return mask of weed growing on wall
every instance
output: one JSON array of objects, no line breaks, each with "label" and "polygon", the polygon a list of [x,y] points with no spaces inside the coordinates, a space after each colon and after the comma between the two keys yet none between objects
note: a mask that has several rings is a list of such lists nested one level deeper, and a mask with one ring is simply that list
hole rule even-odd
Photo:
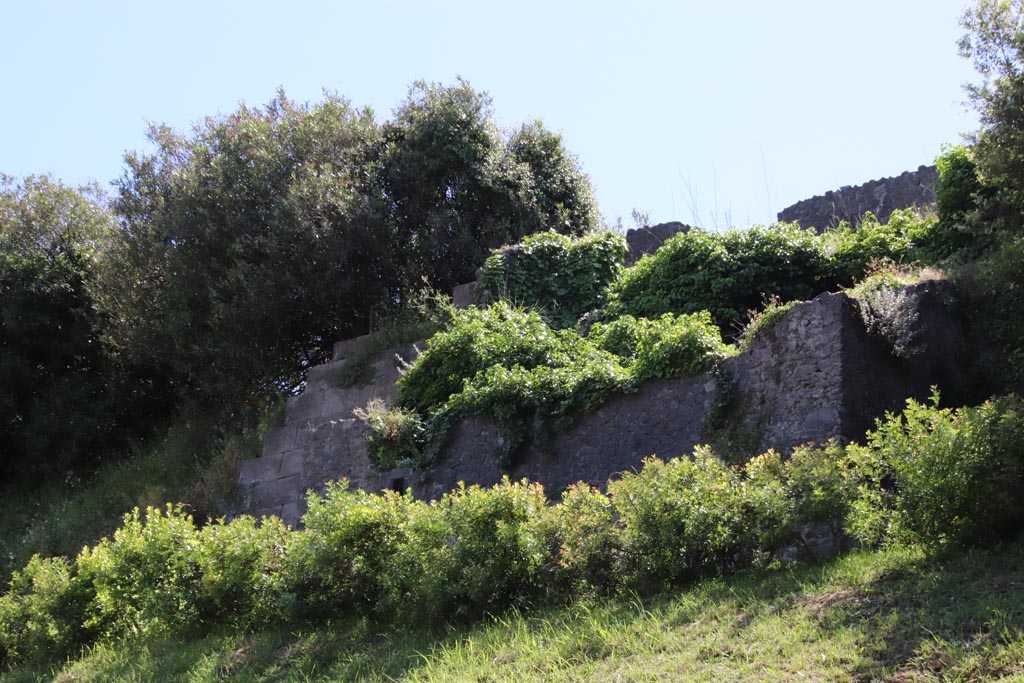
[{"label": "weed growing on wall", "polygon": [[374,307],[370,334],[365,338],[359,351],[347,357],[338,374],[338,385],[343,388],[364,385],[374,380],[374,364],[383,351],[402,345],[424,340],[443,329],[451,322],[454,312],[451,296],[426,288],[413,293],[404,300]]},{"label": "weed growing on wall", "polygon": [[784,303],[776,296],[771,296],[760,310],[752,310],[748,312],[748,321],[741,331],[737,341],[737,346],[742,350],[748,349],[756,339],[763,337],[783,318],[788,311],[801,302],[796,300]]},{"label": "weed growing on wall", "polygon": [[423,422],[419,415],[410,411],[385,405],[381,399],[375,397],[363,408],[354,409],[355,416],[365,422],[370,429],[367,441],[371,461],[380,471],[406,466],[415,466],[420,464],[424,427]]},{"label": "weed growing on wall", "polygon": [[867,331],[879,337],[887,343],[895,356],[907,359],[919,351],[912,342],[919,316],[913,295],[905,289],[919,279],[909,272],[893,268],[879,270],[845,292],[857,301],[857,309]]}]

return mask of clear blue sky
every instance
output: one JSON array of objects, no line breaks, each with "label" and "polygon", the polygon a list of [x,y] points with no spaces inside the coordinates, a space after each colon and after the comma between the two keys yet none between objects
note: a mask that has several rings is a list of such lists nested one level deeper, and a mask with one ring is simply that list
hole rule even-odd
[{"label": "clear blue sky", "polygon": [[11,174],[50,173],[73,185],[94,179],[105,185],[121,174],[123,151],[146,148],[146,121],[161,122],[182,130],[204,117],[268,101],[280,85],[293,100],[316,101],[327,88],[374,109],[379,120],[387,119],[415,79],[450,83],[459,75],[492,96],[500,123],[509,127],[537,118],[560,133],[592,179],[601,211],[611,222],[639,208],[657,222],[674,219],[716,228],[769,221],[784,206],[828,190],[902,172],[932,161],[943,145],[976,128],[976,115],[964,107],[961,84],[974,76],[969,64],[956,54],[961,0],[824,0],[629,2],[527,0],[504,4],[475,1],[268,2],[256,1],[97,2],[9,1],[0,5],[0,46],[4,67],[0,131],[0,170]]}]

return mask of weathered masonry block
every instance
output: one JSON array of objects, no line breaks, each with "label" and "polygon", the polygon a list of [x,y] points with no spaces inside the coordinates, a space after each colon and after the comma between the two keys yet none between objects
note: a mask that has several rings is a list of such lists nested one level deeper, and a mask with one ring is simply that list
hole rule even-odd
[{"label": "weathered masonry block", "polygon": [[856,302],[843,294],[825,294],[793,308],[744,352],[724,361],[717,372],[674,380],[646,382],[633,394],[615,396],[540,448],[527,451],[508,469],[501,469],[494,455],[504,443],[501,426],[485,418],[460,420],[437,460],[426,470],[377,471],[370,462],[365,442],[365,427],[351,412],[376,396],[387,402],[394,400],[399,364],[396,354],[408,360],[417,352],[412,345],[379,356],[373,381],[363,387],[339,388],[337,376],[347,357],[358,349],[357,342],[338,345],[334,361],[311,370],[305,392],[289,401],[285,425],[268,431],[262,457],[244,463],[240,479],[245,492],[244,513],[279,516],[292,525],[300,520],[306,490],[322,491],[328,481],[348,478],[352,487],[373,491],[410,488],[418,498],[437,498],[462,482],[489,486],[506,475],[540,481],[552,496],[578,480],[602,487],[615,474],[639,467],[647,455],[669,458],[687,454],[713,436],[711,418],[725,419],[735,431],[745,433],[757,453],[770,448],[787,449],[800,443],[860,439],[876,418],[901,407],[908,396],[926,397],[932,383],[955,395],[962,379],[958,371],[961,330],[950,313],[955,298],[949,284],[930,282],[908,289],[919,312],[914,355],[909,361],[895,357],[886,342],[867,333],[859,315]]},{"label": "weathered masonry block", "polygon": [[779,212],[777,216],[779,221],[797,222],[803,227],[821,232],[835,227],[842,221],[857,226],[866,212],[872,212],[881,223],[887,222],[893,211],[910,207],[925,208],[933,206],[936,200],[935,184],[938,180],[937,166],[919,166],[916,171],[907,171],[897,176],[875,180],[856,186],[846,186],[826,194],[801,201]]}]

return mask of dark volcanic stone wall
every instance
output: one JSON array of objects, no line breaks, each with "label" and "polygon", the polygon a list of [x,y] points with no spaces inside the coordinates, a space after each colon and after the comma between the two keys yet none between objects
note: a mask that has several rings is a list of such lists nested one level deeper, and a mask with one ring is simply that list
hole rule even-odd
[{"label": "dark volcanic stone wall", "polygon": [[876,180],[852,187],[848,186],[797,203],[778,213],[778,221],[797,222],[804,228],[813,228],[819,233],[836,226],[843,221],[857,226],[866,212],[871,212],[883,223],[887,221],[893,211],[911,207],[925,208],[934,205],[936,199],[935,184],[938,180],[938,169],[934,166],[920,166],[916,171],[908,171],[898,176]]},{"label": "dark volcanic stone wall", "polygon": [[680,222],[673,221],[645,227],[628,230],[626,234],[627,249],[626,266],[631,265],[645,255],[653,254],[670,238],[677,234],[688,232],[692,228]]},{"label": "dark volcanic stone wall", "polygon": [[[898,410],[908,396],[926,398],[931,384],[940,382],[947,396],[961,390],[960,328],[951,312],[956,296],[947,283],[923,283],[907,290],[916,311],[913,352],[910,359],[897,359],[886,342],[866,332],[855,301],[842,294],[825,294],[791,309],[776,325],[762,334],[747,351],[723,361],[719,373],[643,384],[634,394],[615,396],[548,442],[524,454],[507,470],[500,468],[495,455],[504,443],[501,426],[480,417],[460,421],[438,459],[424,471],[403,470],[377,471],[370,462],[365,443],[365,427],[351,412],[375,396],[392,401],[399,364],[393,351],[380,356],[374,381],[363,387],[339,388],[336,377],[351,349],[339,344],[336,361],[311,370],[305,393],[289,402],[285,425],[268,431],[262,457],[244,463],[240,479],[246,496],[241,511],[261,515],[274,513],[292,525],[299,522],[306,490],[322,491],[327,482],[347,477],[353,487],[374,491],[411,488],[417,497],[436,499],[462,482],[484,485],[496,483],[505,475],[542,482],[553,496],[577,480],[600,486],[616,474],[639,467],[647,455],[669,458],[691,453],[695,446],[717,437],[708,418],[723,416],[734,432],[746,434],[755,453],[771,448],[785,450],[800,443],[859,439],[886,410]],[[408,359],[414,350],[409,346],[398,351]]]}]

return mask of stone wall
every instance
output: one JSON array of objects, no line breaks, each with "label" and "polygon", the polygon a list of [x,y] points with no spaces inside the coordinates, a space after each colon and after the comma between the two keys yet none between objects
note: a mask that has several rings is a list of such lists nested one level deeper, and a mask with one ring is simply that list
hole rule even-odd
[{"label": "stone wall", "polygon": [[[954,393],[960,390],[959,326],[954,315],[955,295],[946,283],[924,283],[908,290],[918,311],[914,357],[897,359],[886,342],[866,333],[855,302],[843,294],[826,294],[791,309],[774,327],[763,332],[747,351],[723,361],[719,373],[643,384],[634,394],[616,396],[560,433],[551,442],[527,451],[507,471],[500,468],[494,455],[503,445],[502,428],[486,418],[461,420],[435,463],[423,471],[404,470],[376,471],[370,462],[365,443],[365,427],[351,412],[374,397],[393,400],[399,364],[395,352],[383,353],[377,362],[375,380],[366,386],[341,389],[336,380],[346,357],[358,350],[358,342],[336,347],[336,360],[311,371],[305,393],[289,402],[285,424],[268,432],[262,457],[244,463],[241,476],[245,513],[278,515],[291,525],[299,522],[305,490],[322,491],[327,481],[348,477],[353,487],[374,491],[411,488],[418,497],[435,499],[462,481],[484,485],[495,483],[504,475],[540,481],[552,496],[578,480],[600,486],[618,473],[639,467],[646,455],[668,458],[690,453],[695,445],[720,437],[722,428],[709,420],[723,417],[732,435],[742,434],[755,453],[773,447],[785,450],[799,443],[859,439],[878,416],[901,407],[907,396],[926,397],[933,382]],[[409,360],[416,350],[411,345],[396,351]]]},{"label": "stone wall", "polygon": [[871,181],[854,187],[846,186],[834,191],[799,202],[778,213],[778,221],[797,222],[804,228],[813,228],[819,233],[836,226],[842,221],[858,226],[865,212],[871,211],[882,223],[886,222],[893,211],[911,207],[931,207],[936,201],[935,184],[938,180],[938,169],[934,166],[921,166],[915,171],[907,171],[898,176]]},{"label": "stone wall", "polygon": [[629,229],[626,234],[627,251],[626,266],[631,265],[645,255],[650,255],[654,253],[670,238],[677,234],[687,232],[692,228],[682,223],[673,221],[652,226],[645,226],[641,228]]},{"label": "stone wall", "polygon": [[304,392],[287,400],[284,424],[269,430],[265,437],[262,456],[243,463],[239,479],[243,494],[240,511],[257,516],[277,515],[290,524],[298,523],[306,490],[322,491],[328,482],[346,476],[364,488],[378,490],[377,475],[368,458],[365,441],[365,426],[352,412],[377,397],[388,403],[394,400],[401,362],[414,359],[416,352],[415,344],[381,353],[375,362],[373,379],[366,385],[342,388],[339,383],[340,372],[347,359],[361,352],[368,336],[335,344],[333,361],[310,370]]}]

